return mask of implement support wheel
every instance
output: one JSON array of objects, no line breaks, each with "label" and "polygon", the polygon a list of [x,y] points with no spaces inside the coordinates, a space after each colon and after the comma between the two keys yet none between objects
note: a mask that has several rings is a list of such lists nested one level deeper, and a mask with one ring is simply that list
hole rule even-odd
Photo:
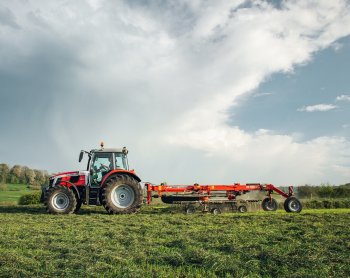
[{"label": "implement support wheel", "polygon": [[264,211],[276,211],[278,207],[278,204],[276,200],[272,198],[271,199],[269,198],[265,198],[262,202],[262,207]]},{"label": "implement support wheel", "polygon": [[240,213],[246,213],[247,211],[247,207],[243,205],[239,207],[238,210]]},{"label": "implement support wheel", "polygon": [[195,213],[195,209],[196,211],[195,207],[191,206],[189,206],[185,208],[185,213],[187,214],[191,214]]},{"label": "implement support wheel", "polygon": [[214,208],[211,210],[212,214],[217,215],[221,213],[221,210],[218,208]]},{"label": "implement support wheel", "polygon": [[286,212],[290,212],[299,213],[302,209],[302,205],[300,201],[297,198],[293,197],[289,197],[285,200],[284,205],[284,207]]}]

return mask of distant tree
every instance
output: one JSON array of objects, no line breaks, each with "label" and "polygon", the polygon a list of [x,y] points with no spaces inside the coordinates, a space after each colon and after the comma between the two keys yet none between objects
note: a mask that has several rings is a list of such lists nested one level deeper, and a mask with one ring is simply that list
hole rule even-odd
[{"label": "distant tree", "polygon": [[344,184],[346,185],[342,185],[335,187],[334,188],[334,197],[339,198],[345,198],[350,197],[350,184]]},{"label": "distant tree", "polygon": [[303,186],[298,187],[298,194],[300,198],[306,198],[317,197],[316,189],[318,189],[315,186],[305,185]]},{"label": "distant tree", "polygon": [[34,184],[38,186],[40,186],[48,184],[49,176],[49,175],[47,171],[39,170],[34,170],[35,174],[35,179]]},{"label": "distant tree", "polygon": [[6,183],[10,170],[9,166],[6,164],[5,163],[1,163],[0,166],[0,183]]},{"label": "distant tree", "polygon": [[319,197],[324,198],[330,198],[334,196],[334,187],[329,185],[326,185],[318,187],[317,194],[318,192]]},{"label": "distant tree", "polygon": [[44,177],[42,186],[43,185],[47,185],[49,183],[49,179],[51,175],[49,174],[47,170],[42,170],[43,175]]},{"label": "distant tree", "polygon": [[36,186],[40,186],[48,184],[50,175],[46,170],[42,170],[32,169],[26,166],[15,165],[10,168],[6,163],[0,163],[0,183],[12,183],[16,184],[21,183]]},{"label": "distant tree", "polygon": [[10,171],[8,181],[11,183],[20,183],[22,178],[22,167],[20,165],[16,165],[12,167]]},{"label": "distant tree", "polygon": [[35,178],[36,174],[35,171],[27,167],[23,167],[22,171],[24,174],[25,182],[23,183],[33,185],[35,184]]}]

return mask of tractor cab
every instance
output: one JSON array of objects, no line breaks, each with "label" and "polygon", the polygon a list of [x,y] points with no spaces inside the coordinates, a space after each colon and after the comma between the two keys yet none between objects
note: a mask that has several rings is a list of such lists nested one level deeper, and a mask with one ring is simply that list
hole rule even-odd
[{"label": "tractor cab", "polygon": [[103,179],[106,175],[112,171],[119,170],[129,171],[128,159],[127,158],[128,151],[126,147],[122,148],[103,148],[103,144],[101,149],[94,149],[89,152],[82,150],[79,157],[79,163],[82,160],[84,153],[88,153],[89,159],[87,167],[87,171],[89,171],[91,179],[91,185],[92,187],[96,186],[100,186]]}]

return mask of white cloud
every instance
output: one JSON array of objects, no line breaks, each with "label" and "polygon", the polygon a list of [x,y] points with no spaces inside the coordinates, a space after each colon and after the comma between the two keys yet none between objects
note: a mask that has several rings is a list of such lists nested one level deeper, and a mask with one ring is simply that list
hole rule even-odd
[{"label": "white cloud", "polygon": [[274,94],[270,92],[267,92],[263,93],[258,93],[253,96],[255,97],[260,97],[273,95]]},{"label": "white cloud", "polygon": [[[294,66],[309,62],[317,51],[329,47],[341,37],[350,34],[350,16],[347,1],[282,1],[282,10],[262,1],[252,1],[251,7],[237,8],[246,1],[181,1],[177,3],[164,1],[160,4],[143,5],[126,2],[89,1],[90,5],[84,2],[45,2],[38,5],[28,2],[9,1],[8,5],[23,31],[11,32],[0,26],[1,36],[0,68],[5,70],[13,64],[20,70],[23,61],[28,61],[28,57],[42,58],[40,46],[54,44],[70,54],[77,61],[68,74],[59,76],[53,71],[52,91],[46,90],[52,97],[46,117],[51,126],[47,132],[53,142],[61,151],[54,160],[43,161],[43,169],[52,164],[55,170],[68,168],[67,162],[76,160],[75,155],[80,149],[94,147],[103,138],[107,145],[127,145],[131,151],[129,156],[145,180],[176,182],[242,182],[257,181],[283,184],[298,183],[318,183],[332,178],[333,183],[344,181],[345,175],[331,173],[331,168],[345,164],[343,155],[349,153],[349,143],[343,138],[323,137],[301,143],[294,136],[277,134],[263,129],[250,133],[237,126],[228,126],[228,109],[237,102],[239,96],[249,94],[273,73],[293,71]],[[324,111],[336,108],[329,104],[308,107],[314,111]],[[54,64],[65,69],[66,65],[58,58]],[[42,66],[51,65],[46,59]]]},{"label": "white cloud", "polygon": [[338,107],[332,104],[316,104],[318,105],[305,106],[301,108],[298,108],[297,111],[314,112],[323,112],[332,110]]},{"label": "white cloud", "polygon": [[345,94],[341,95],[336,97],[336,101],[350,101],[350,95],[343,95]]}]

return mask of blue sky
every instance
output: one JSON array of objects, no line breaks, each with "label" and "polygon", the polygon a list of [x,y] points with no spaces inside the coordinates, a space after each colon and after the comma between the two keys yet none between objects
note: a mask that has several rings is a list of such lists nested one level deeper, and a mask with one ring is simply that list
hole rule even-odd
[{"label": "blue sky", "polygon": [[96,148],[102,139],[108,147],[128,146],[131,164],[144,181],[176,183],[210,183],[257,182],[281,185],[316,184],[327,182],[341,184],[350,181],[350,148],[349,129],[350,85],[348,80],[350,51],[350,4],[348,0],[252,1],[238,0],[180,1],[109,1],[101,0],[71,1],[0,1],[0,162],[23,165],[55,172],[85,168],[76,161],[80,150]]},{"label": "blue sky", "polygon": [[[253,132],[261,128],[271,130],[277,133],[299,134],[301,140],[308,140],[320,136],[343,136],[349,139],[350,131],[350,101],[336,101],[337,97],[343,95],[350,95],[350,80],[349,76],[350,68],[350,37],[346,37],[335,41],[334,46],[318,52],[314,54],[310,62],[304,65],[296,66],[292,73],[277,73],[272,75],[256,89],[248,95],[241,98],[237,107],[233,107],[230,112],[231,116],[230,124],[240,126],[246,130]],[[338,107],[328,111],[318,111],[312,112],[298,111],[299,108],[319,104],[331,104]]]}]

